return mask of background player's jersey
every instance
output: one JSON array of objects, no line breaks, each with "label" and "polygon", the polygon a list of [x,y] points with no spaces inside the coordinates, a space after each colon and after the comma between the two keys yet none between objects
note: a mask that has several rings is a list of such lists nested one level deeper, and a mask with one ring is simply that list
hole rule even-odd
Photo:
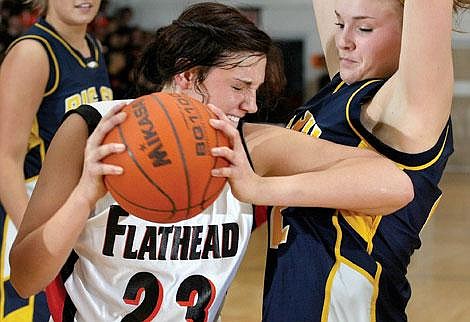
[{"label": "background player's jersey", "polygon": [[[105,63],[101,50],[96,40],[88,34],[86,37],[92,54],[90,59],[85,59],[79,52],[74,49],[43,19],[39,19],[24,35],[13,42],[9,48],[11,48],[24,39],[32,39],[39,42],[45,49],[49,58],[50,74],[44,96],[33,122],[28,144],[28,151],[25,159],[24,170],[28,193],[32,191],[42,165],[42,161],[52,138],[58,127],[66,111],[78,107],[80,104],[112,99],[112,93]],[[1,247],[0,286],[0,321],[13,321],[17,322],[36,321],[48,321],[49,312],[41,312],[41,307],[46,309],[44,294],[24,300],[18,296],[9,281],[10,271],[8,259],[11,246],[16,235],[16,229],[0,204],[0,220],[2,227],[0,234]]]},{"label": "background player's jersey", "polygon": [[[129,214],[116,204],[115,200],[108,194],[98,202],[96,210],[91,215],[69,259],[55,283],[48,288],[47,293],[54,321],[214,321],[219,313],[227,290],[236,273],[246,249],[253,225],[253,207],[249,204],[242,203],[234,198],[227,183],[222,193],[211,206],[195,217],[172,224],[160,224],[146,221]],[[89,119],[90,129],[95,126],[98,120],[92,121],[90,115],[95,114],[91,107],[82,107],[75,111]],[[61,283],[65,284],[66,292],[61,295]],[[105,106],[107,102],[92,105]]]},{"label": "background player's jersey", "polygon": [[91,52],[91,58],[87,59],[82,56],[80,52],[71,47],[44,19],[40,18],[26,33],[11,44],[10,48],[25,39],[32,39],[38,41],[45,49],[48,55],[50,68],[50,74],[43,99],[33,123],[33,127],[31,132],[25,164],[25,174],[27,179],[36,176],[39,172],[44,154],[66,111],[76,108],[82,104],[95,102],[103,100],[112,100],[112,92],[102,51],[96,39],[87,34],[86,38]]},{"label": "background player's jersey", "polygon": [[[419,233],[435,209],[442,195],[438,185],[449,155],[453,152],[450,120],[434,147],[422,153],[412,154],[400,152],[382,143],[365,129],[360,122],[361,106],[373,96],[383,84],[384,80],[368,80],[350,85],[345,84],[337,75],[328,86],[323,89],[303,107],[289,123],[288,127],[312,136],[351,146],[359,146],[376,150],[393,161],[409,175],[414,186],[415,198],[409,205],[388,216],[356,216],[333,209],[317,208],[273,208],[268,216],[270,227],[270,248],[268,252],[264,294],[263,321],[326,321],[335,322],[406,321],[405,308],[411,293],[405,274],[412,254],[420,245]],[[321,181],[304,184],[321,185]]]},{"label": "background player's jersey", "polygon": [[[0,218],[2,225],[0,231],[1,248],[0,259],[0,274],[1,278],[0,287],[0,322],[48,322],[50,315],[47,306],[45,294],[42,292],[35,296],[32,296],[27,299],[21,298],[13,287],[10,281],[10,273],[9,256],[11,248],[17,233],[16,228],[5,212],[0,203]],[[27,194],[30,196],[35,184],[36,180],[31,180],[26,183]]]}]

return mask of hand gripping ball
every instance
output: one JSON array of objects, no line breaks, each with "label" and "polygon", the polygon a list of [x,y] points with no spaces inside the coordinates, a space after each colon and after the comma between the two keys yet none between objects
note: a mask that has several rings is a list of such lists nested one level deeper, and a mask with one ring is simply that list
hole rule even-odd
[{"label": "hand gripping ball", "polygon": [[226,178],[211,177],[211,169],[227,166],[228,162],[223,158],[212,157],[210,149],[217,146],[228,146],[229,142],[225,135],[211,127],[207,121],[211,118],[216,118],[215,114],[203,103],[184,95],[165,93],[153,93],[136,99],[122,109],[128,114],[126,120],[108,133],[103,143],[117,142],[126,145],[126,152],[110,155],[103,160],[107,163],[121,166],[124,170],[123,175],[111,175],[103,177],[105,184],[110,193],[123,209],[136,216],[153,222],[164,223],[172,223],[193,217],[212,204],[218,196],[226,183]]}]

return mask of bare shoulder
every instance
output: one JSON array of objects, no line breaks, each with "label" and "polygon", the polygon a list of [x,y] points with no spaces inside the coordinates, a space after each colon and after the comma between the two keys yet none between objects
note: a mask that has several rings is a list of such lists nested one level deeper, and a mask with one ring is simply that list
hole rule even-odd
[{"label": "bare shoulder", "polygon": [[[48,64],[48,58],[46,50],[38,41],[31,39],[23,39],[10,48],[2,64],[19,64],[21,63],[29,65],[39,62],[43,62]],[[39,65],[35,67],[40,67]]]},{"label": "bare shoulder", "polygon": [[[9,50],[1,65],[1,71],[0,75],[2,86],[6,88],[10,91],[18,90],[31,97],[43,93],[47,81],[49,76],[49,59],[46,51],[40,43],[34,40],[28,39],[20,41],[11,48]],[[4,83],[5,79],[9,81]]]}]

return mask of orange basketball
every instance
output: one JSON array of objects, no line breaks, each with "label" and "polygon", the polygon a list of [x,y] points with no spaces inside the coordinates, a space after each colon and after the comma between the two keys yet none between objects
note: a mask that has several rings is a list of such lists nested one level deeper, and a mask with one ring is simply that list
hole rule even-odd
[{"label": "orange basketball", "polygon": [[210,152],[211,148],[218,146],[228,146],[228,139],[209,125],[208,120],[216,117],[207,106],[196,100],[183,95],[166,93],[154,93],[134,100],[122,109],[127,112],[126,120],[108,133],[103,143],[118,142],[123,143],[127,148],[125,152],[105,157],[104,162],[124,167],[124,174],[105,176],[104,182],[113,197],[126,211],[146,220],[162,223],[172,223],[193,217],[213,203],[220,193],[226,182],[226,178],[211,177],[211,169],[227,166],[228,162],[223,158],[214,158]]}]

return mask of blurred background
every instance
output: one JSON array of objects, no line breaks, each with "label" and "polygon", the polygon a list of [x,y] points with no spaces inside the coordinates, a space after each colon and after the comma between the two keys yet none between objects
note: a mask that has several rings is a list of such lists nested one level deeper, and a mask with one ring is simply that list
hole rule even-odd
[{"label": "blurred background", "polygon": [[[470,205],[470,11],[456,17],[453,41],[455,76],[455,88],[452,114],[455,146],[455,152],[449,162],[442,184],[444,198],[434,217],[422,233],[423,246],[413,258],[409,274],[413,295],[408,311],[410,321],[470,321],[470,273],[467,269],[470,265],[470,233],[470,220],[467,214]],[[255,118],[260,122],[283,123],[293,109],[299,106],[324,84],[326,73],[319,38],[315,28],[311,0],[249,0],[243,1],[217,1],[238,7],[273,38],[282,50],[288,83],[284,96],[276,107],[264,107]],[[101,10],[90,29],[102,42],[116,99],[127,98],[132,80],[130,73],[142,48],[158,27],[169,24],[189,4],[202,1],[176,0],[103,0]],[[266,242],[266,229],[265,224],[254,232],[246,258],[230,292],[223,313],[223,322],[260,321],[264,261]],[[0,61],[9,44],[34,22],[38,14],[17,0],[2,0],[0,4]]]}]

